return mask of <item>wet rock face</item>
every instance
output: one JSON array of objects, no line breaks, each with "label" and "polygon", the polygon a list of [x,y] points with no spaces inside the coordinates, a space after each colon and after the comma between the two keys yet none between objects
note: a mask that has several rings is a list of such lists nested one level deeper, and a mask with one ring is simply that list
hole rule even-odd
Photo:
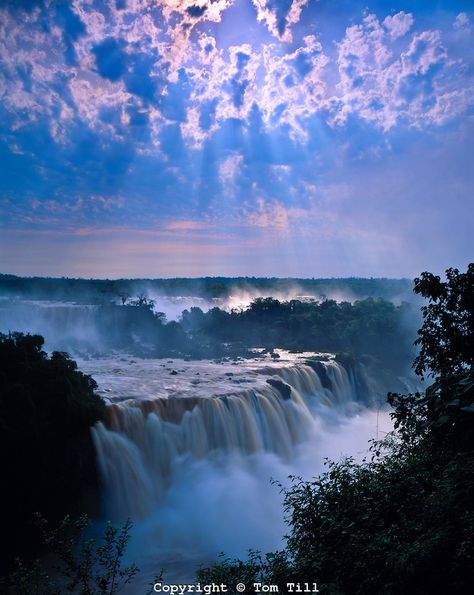
[{"label": "wet rock face", "polygon": [[267,383],[278,390],[283,398],[283,399],[288,400],[291,398],[291,386],[290,386],[281,380],[272,378],[266,380]]},{"label": "wet rock face", "polygon": [[322,362],[314,360],[307,360],[305,363],[315,371],[319,377],[322,384],[324,388],[331,389],[331,382],[329,378],[327,373],[326,368]]}]

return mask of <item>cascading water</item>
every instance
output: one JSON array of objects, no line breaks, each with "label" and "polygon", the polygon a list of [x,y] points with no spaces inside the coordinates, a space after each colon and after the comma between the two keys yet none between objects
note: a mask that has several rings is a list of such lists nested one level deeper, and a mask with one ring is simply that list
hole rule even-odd
[{"label": "cascading water", "polygon": [[321,471],[323,456],[338,456],[343,452],[356,453],[367,448],[367,440],[376,434],[373,413],[360,415],[371,396],[360,394],[360,383],[332,358],[308,365],[294,357],[287,361],[248,361],[235,363],[139,361],[133,360],[112,369],[110,363],[85,362],[86,371],[93,374],[109,401],[106,423],[92,428],[102,486],[105,517],[118,521],[130,517],[137,523],[131,557],[143,559],[144,543],[154,554],[146,566],[157,570],[157,564],[164,564],[176,579],[191,578],[198,564],[211,561],[223,550],[233,555],[244,555],[248,547],[277,548],[284,531],[279,492],[270,483],[271,476],[283,481],[290,473],[313,474]]},{"label": "cascading water", "polygon": [[13,331],[35,334],[39,334],[46,337],[48,349],[71,351],[78,348],[96,348],[101,341],[98,325],[99,315],[97,306],[91,305],[80,305],[71,303],[38,301],[9,301],[4,299],[0,301],[0,332],[6,333]]}]

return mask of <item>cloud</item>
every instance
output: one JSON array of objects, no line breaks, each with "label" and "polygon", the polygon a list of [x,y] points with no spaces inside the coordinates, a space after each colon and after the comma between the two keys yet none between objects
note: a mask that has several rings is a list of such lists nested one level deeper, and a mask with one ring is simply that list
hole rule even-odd
[{"label": "cloud", "polygon": [[250,227],[274,229],[283,232],[289,231],[291,225],[297,220],[303,219],[308,216],[308,210],[292,207],[287,207],[278,201],[272,200],[266,200],[260,197],[256,201],[256,205],[252,206],[246,205],[245,209],[246,223]]},{"label": "cloud", "polygon": [[214,228],[209,222],[200,220],[190,220],[180,219],[176,220],[170,221],[165,224],[165,229],[167,230],[180,232],[181,231],[195,231],[208,230]]},{"label": "cloud", "polygon": [[274,45],[263,47],[263,62],[265,70],[264,82],[260,91],[261,102],[259,102],[265,122],[269,125],[276,121],[279,125],[288,125],[293,138],[298,137],[303,140],[307,138],[304,121],[308,116],[328,107],[327,85],[325,80],[326,70],[331,61],[323,51],[322,44],[312,35],[304,36],[302,45],[292,52],[280,55]]},{"label": "cloud", "polygon": [[455,30],[464,34],[469,34],[471,31],[471,21],[469,17],[466,12],[462,12],[457,15],[455,20],[453,24],[453,27]]},{"label": "cloud", "polygon": [[225,187],[233,187],[236,179],[241,170],[243,162],[243,156],[239,154],[230,155],[222,161],[219,166],[219,177],[221,184]]},{"label": "cloud", "polygon": [[391,46],[384,29],[375,15],[367,15],[362,24],[349,27],[344,38],[338,45],[338,65],[340,76],[334,101],[335,122],[343,124],[352,113],[388,131],[400,122],[405,122],[410,126],[423,127],[429,124],[440,125],[457,115],[464,112],[472,102],[472,92],[458,85],[462,69],[460,64],[450,59],[440,31],[429,30],[415,33],[408,41],[408,45],[397,55]]},{"label": "cloud", "polygon": [[211,43],[203,48],[204,53],[213,54],[211,65],[207,56],[200,55],[203,59],[203,66],[208,68],[190,71],[194,86],[192,99],[200,103],[206,102],[211,105],[214,112],[215,121],[224,120],[231,118],[246,119],[258,92],[258,84],[257,73],[261,65],[261,54],[248,44],[230,46],[226,52],[218,51]]},{"label": "cloud", "polygon": [[232,5],[234,0],[157,0],[162,9],[164,18],[169,22],[174,17],[180,19],[183,29],[183,21],[186,23],[204,20],[214,22],[220,22],[223,12]]},{"label": "cloud", "polygon": [[413,14],[407,13],[403,12],[405,11],[401,11],[393,16],[388,16],[384,19],[383,24],[388,31],[392,39],[397,39],[404,36],[411,28],[414,22]]},{"label": "cloud", "polygon": [[263,21],[266,25],[271,34],[281,41],[291,42],[293,38],[291,30],[291,26],[299,22],[303,8],[308,4],[309,0],[252,0],[257,12],[257,17],[259,21]]},{"label": "cloud", "polygon": [[168,43],[160,44],[161,49],[166,54],[166,58],[169,62],[171,77],[175,77],[177,72],[185,60],[192,33],[201,23],[208,22],[219,23],[224,12],[233,4],[235,0],[158,0],[158,4],[161,8],[164,20],[168,25],[166,32],[169,39]]},{"label": "cloud", "polygon": [[[356,6],[349,17],[341,11],[329,11],[322,3],[282,2],[239,3],[230,2],[128,0],[122,3],[106,0],[74,0],[70,3],[37,4],[27,10],[5,6],[0,11],[0,157],[4,171],[0,184],[3,222],[11,226],[92,229],[103,219],[110,225],[156,226],[163,234],[199,235],[216,230],[197,228],[209,220],[227,229],[239,228],[242,237],[254,239],[273,232],[307,238],[335,237],[343,212],[322,199],[330,172],[337,170],[343,181],[352,167],[359,167],[366,173],[401,152],[413,139],[459,129],[469,119],[473,104],[472,57],[469,48],[469,14],[456,11],[430,19],[432,29],[426,29],[424,13],[368,13]],[[353,242],[366,242],[368,231],[358,234],[356,225],[346,220],[344,228]],[[347,192],[360,193],[361,184]]]},{"label": "cloud", "polygon": [[[308,143],[308,123],[316,116],[333,126],[344,126],[353,115],[387,132],[399,124],[421,127],[441,124],[466,111],[473,101],[468,65],[452,58],[441,31],[415,30],[414,16],[403,11],[380,20],[371,14],[348,28],[336,45],[324,44],[316,34],[305,34],[288,45],[293,25],[299,21],[306,1],[254,1],[258,18],[270,28],[278,42],[224,43],[202,25],[220,22],[228,9],[237,10],[232,0],[211,2],[187,0],[159,1],[131,0],[123,4],[76,1],[47,12],[38,7],[20,14],[3,7],[0,11],[0,89],[4,108],[12,118],[11,131],[43,121],[48,123],[50,135],[56,143],[68,144],[82,124],[101,136],[103,143],[133,141],[137,153],[164,156],[160,144],[168,126],[179,121],[180,136],[189,148],[199,150],[231,121],[248,122],[256,106],[266,130],[277,132],[299,144]],[[464,33],[469,27],[468,13],[459,13],[453,26]]]},{"label": "cloud", "polygon": [[93,213],[100,213],[111,212],[123,208],[125,202],[123,197],[118,196],[89,195],[87,196],[77,196],[73,198],[56,197],[43,200],[39,200],[36,198],[31,201],[31,209],[38,214],[44,212],[58,215],[80,213],[87,216]]}]

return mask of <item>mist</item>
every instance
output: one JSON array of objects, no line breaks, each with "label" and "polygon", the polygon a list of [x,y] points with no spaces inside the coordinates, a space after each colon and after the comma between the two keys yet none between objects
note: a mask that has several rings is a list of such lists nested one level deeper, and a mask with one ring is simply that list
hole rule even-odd
[{"label": "mist", "polygon": [[144,587],[152,580],[157,568],[164,568],[166,582],[193,581],[197,567],[215,562],[223,551],[229,556],[244,559],[251,548],[264,552],[275,551],[284,545],[284,536],[287,530],[282,509],[282,493],[273,480],[287,487],[291,484],[288,475],[297,475],[309,481],[324,471],[324,458],[339,460],[346,455],[360,461],[369,454],[369,440],[381,435],[391,429],[389,414],[370,411],[336,419],[326,427],[325,420],[317,419],[310,439],[299,447],[291,463],[286,463],[276,456],[268,453],[245,457],[235,453],[229,456],[216,456],[212,459],[198,461],[184,458],[177,461],[169,487],[156,512],[149,517],[136,523],[127,559],[131,561],[139,557],[141,552],[146,552],[141,583]]}]

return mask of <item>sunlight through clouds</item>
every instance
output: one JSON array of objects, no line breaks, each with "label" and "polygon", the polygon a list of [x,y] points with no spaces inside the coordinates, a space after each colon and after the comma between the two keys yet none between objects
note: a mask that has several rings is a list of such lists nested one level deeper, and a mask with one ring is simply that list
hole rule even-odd
[{"label": "sunlight through clouds", "polygon": [[[471,182],[473,79],[471,13],[462,2],[446,3],[432,12],[420,2],[411,3],[409,10],[390,10],[381,1],[342,3],[337,11],[331,1],[285,0],[120,0],[74,0],[70,3],[40,0],[23,4],[5,1],[0,7],[0,138],[5,172],[0,182],[1,225],[17,229],[75,229],[88,220],[92,229],[102,218],[114,228],[163,229],[166,221],[203,221],[202,232],[212,238],[209,221],[245,242],[272,228],[301,246],[316,241],[316,229],[329,229],[335,251],[341,240],[334,217],[346,231],[350,219],[357,220],[359,250],[349,250],[362,266],[375,222],[388,236],[390,224],[404,237],[408,213],[394,225],[392,206],[423,205],[427,217],[442,228],[442,213],[454,186],[461,202],[469,201]],[[390,164],[405,194],[390,193],[390,201],[381,193],[377,210],[365,186]],[[325,202],[336,182],[348,186],[350,199],[342,206],[337,197]],[[457,237],[452,239],[454,253],[459,253],[468,233],[467,219]],[[434,184],[433,174],[420,166],[432,160],[446,175]],[[194,242],[187,228],[175,228],[186,242]],[[410,186],[413,168],[421,172]],[[459,167],[466,172],[459,183]]]}]

